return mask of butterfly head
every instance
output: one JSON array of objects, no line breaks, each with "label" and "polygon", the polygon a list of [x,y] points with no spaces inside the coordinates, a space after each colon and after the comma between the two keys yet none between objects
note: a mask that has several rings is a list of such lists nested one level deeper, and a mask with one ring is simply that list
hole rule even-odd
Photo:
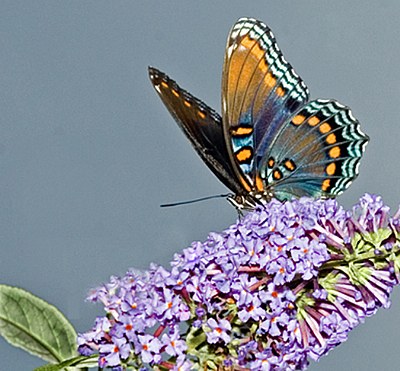
[{"label": "butterfly head", "polygon": [[248,194],[235,194],[237,195],[232,194],[228,195],[227,199],[229,203],[231,203],[240,213],[243,211],[249,211],[253,210],[258,206],[264,205],[272,199],[273,195],[272,193],[249,192]]}]

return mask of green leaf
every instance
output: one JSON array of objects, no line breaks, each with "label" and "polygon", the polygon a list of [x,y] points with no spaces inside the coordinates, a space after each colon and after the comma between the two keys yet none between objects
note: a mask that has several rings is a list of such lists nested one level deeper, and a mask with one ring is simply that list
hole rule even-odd
[{"label": "green leaf", "polygon": [[0,333],[9,343],[26,351],[50,363],[57,363],[76,356],[76,332],[70,323],[57,308],[32,294],[22,289],[5,285],[0,285]]},{"label": "green leaf", "polygon": [[200,346],[204,343],[206,342],[206,334],[200,329],[198,329],[194,327],[192,327],[188,333],[187,335],[186,342],[189,348],[190,349],[194,349]]},{"label": "green leaf", "polygon": [[389,238],[393,231],[389,228],[382,229],[384,228],[380,229],[376,232],[366,233],[368,234],[363,234],[362,237],[365,241],[370,243],[374,245],[374,246],[378,248],[382,243],[382,242],[388,238]]},{"label": "green leaf", "polygon": [[75,369],[85,369],[93,367],[98,367],[98,354],[90,357],[78,356],[57,364],[48,364],[34,369],[34,371],[58,371],[66,369],[68,367],[72,367]]}]

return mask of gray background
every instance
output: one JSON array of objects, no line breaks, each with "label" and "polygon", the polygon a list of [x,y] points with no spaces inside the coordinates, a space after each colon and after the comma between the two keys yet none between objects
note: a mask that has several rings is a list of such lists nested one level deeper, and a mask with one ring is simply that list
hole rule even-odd
[{"label": "gray background", "polygon": [[[267,1],[79,1],[2,1],[0,8],[0,282],[25,288],[60,308],[79,331],[88,331],[102,307],[83,302],[88,289],[107,281],[111,274],[121,275],[130,267],[145,268],[153,261],[167,266],[174,253],[196,240],[204,240],[209,231],[220,231],[235,221],[236,212],[224,199],[161,210],[159,204],[226,192],[225,188],[202,163],[163,106],[147,79],[147,65],[151,64],[165,71],[198,97],[220,111],[220,74],[227,31],[240,16],[252,16],[264,21],[272,28],[285,55],[309,86],[312,97],[335,98],[350,106],[371,139],[361,167],[361,176],[339,200],[348,208],[365,192],[380,193],[392,208],[396,210],[399,200],[399,123],[400,71],[399,66],[400,2],[396,1]],[[400,303],[399,290],[394,290],[392,310],[382,310],[352,333],[349,340],[309,370],[392,370],[399,361]],[[29,370],[40,365],[40,361],[0,340],[1,370]]]}]

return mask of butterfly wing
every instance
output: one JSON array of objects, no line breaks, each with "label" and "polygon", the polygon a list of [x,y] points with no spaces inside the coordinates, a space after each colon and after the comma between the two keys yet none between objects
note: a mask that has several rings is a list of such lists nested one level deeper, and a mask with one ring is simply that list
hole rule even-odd
[{"label": "butterfly wing", "polygon": [[281,199],[289,199],[295,196],[333,197],[343,192],[358,175],[359,163],[368,141],[368,136],[361,131],[359,123],[354,117],[349,108],[334,100],[325,100],[319,99],[310,102],[301,108],[284,124],[261,161],[260,166],[261,175],[273,189],[275,196]]},{"label": "butterfly wing", "polygon": [[171,79],[164,73],[152,67],[149,67],[149,74],[151,82],[168,110],[169,111],[192,144],[196,151],[207,165],[222,182],[236,194],[243,194],[243,188],[236,180],[225,142],[222,126],[222,120],[218,113],[213,110],[204,103],[180,87],[175,81]]},{"label": "butterfly wing", "polygon": [[223,117],[224,133],[235,172],[240,181],[248,191],[267,193],[281,199],[304,196],[322,196],[333,197],[343,192],[357,176],[359,163],[369,138],[361,130],[358,122],[348,108],[333,100],[316,100],[308,103],[308,90],[304,83],[283,56],[270,29],[264,24],[254,19],[242,18],[233,27],[228,38],[224,64],[222,87]]},{"label": "butterfly wing", "polygon": [[266,185],[259,175],[259,164],[267,148],[269,148],[284,122],[301,106],[308,100],[308,90],[303,82],[283,56],[270,29],[263,23],[254,19],[242,18],[233,27],[228,37],[224,63],[222,83],[222,105],[224,133],[229,153],[231,157],[234,171],[246,190],[264,190]]}]

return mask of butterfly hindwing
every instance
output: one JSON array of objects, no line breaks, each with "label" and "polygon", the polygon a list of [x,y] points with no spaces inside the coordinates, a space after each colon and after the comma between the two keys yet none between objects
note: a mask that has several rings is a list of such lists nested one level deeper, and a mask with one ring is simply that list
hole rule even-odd
[{"label": "butterfly hindwing", "polygon": [[367,136],[361,131],[359,123],[354,117],[349,108],[334,100],[325,100],[319,99],[310,102],[305,105],[289,119],[285,123],[261,161],[260,168],[261,175],[272,188],[275,196],[282,199],[307,195],[317,197],[324,196],[331,197],[342,193],[358,175],[358,166],[368,140]]},{"label": "butterfly hindwing", "polygon": [[236,181],[225,142],[222,126],[222,120],[219,114],[214,111],[203,102],[192,95],[180,87],[175,81],[171,79],[164,73],[153,67],[149,67],[149,74],[151,82],[165,105],[180,127],[189,139],[196,151],[207,165],[222,182],[235,193],[242,193],[243,189],[240,184]]},{"label": "butterfly hindwing", "polygon": [[243,18],[238,20],[232,29],[228,37],[223,70],[222,91],[222,106],[225,137],[234,168],[239,179],[246,189],[256,189],[261,192],[265,185],[259,180],[257,164],[285,120],[302,105],[308,100],[308,90],[303,82],[283,56],[270,29],[262,22],[249,18]]}]

